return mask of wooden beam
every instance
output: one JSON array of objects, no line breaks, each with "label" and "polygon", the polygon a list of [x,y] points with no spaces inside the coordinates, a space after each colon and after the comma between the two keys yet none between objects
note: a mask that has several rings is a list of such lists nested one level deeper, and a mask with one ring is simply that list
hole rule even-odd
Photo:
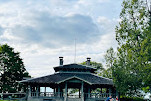
[{"label": "wooden beam", "polygon": [[32,86],[28,85],[28,97],[31,97],[31,87]]},{"label": "wooden beam", "polygon": [[113,95],[111,94],[112,92],[111,86],[109,89],[109,96]]},{"label": "wooden beam", "polygon": [[58,97],[60,97],[60,86],[58,84]]},{"label": "wooden beam", "polygon": [[68,89],[67,86],[67,82],[65,82],[65,94],[64,101],[67,101],[67,92],[68,94],[67,89]]},{"label": "wooden beam", "polygon": [[79,99],[80,97],[80,87],[79,89]]},{"label": "wooden beam", "polygon": [[90,95],[91,91],[90,87],[88,87],[88,98],[90,98]]},{"label": "wooden beam", "polygon": [[37,85],[36,90],[36,96],[39,97],[39,85]]},{"label": "wooden beam", "polygon": [[84,101],[84,82],[82,80],[81,87],[81,101]]}]

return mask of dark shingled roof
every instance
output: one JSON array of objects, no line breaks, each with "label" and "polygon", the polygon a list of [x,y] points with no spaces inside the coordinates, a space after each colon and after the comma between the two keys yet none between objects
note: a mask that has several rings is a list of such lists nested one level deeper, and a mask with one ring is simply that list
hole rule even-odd
[{"label": "dark shingled roof", "polygon": [[23,83],[39,83],[43,84],[45,83],[49,84],[60,83],[65,81],[69,79],[76,78],[84,81],[85,82],[92,84],[102,84],[109,85],[113,85],[113,81],[110,79],[102,77],[97,76],[91,73],[86,73],[88,74],[84,73],[54,73],[56,74],[41,77],[28,80],[20,81]]},{"label": "dark shingled roof", "polygon": [[68,69],[69,70],[73,69],[80,70],[85,70],[89,71],[93,73],[97,70],[96,69],[89,66],[78,64],[75,63],[71,64],[63,65],[55,67],[54,68],[55,72],[57,72],[61,70]]}]

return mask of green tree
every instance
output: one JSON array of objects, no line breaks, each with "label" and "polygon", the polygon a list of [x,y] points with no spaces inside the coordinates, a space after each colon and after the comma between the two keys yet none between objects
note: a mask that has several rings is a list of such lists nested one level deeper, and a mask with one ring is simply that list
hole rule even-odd
[{"label": "green tree", "polygon": [[142,60],[144,64],[142,65],[144,65],[143,72],[143,78],[146,78],[144,79],[143,79],[144,87],[145,85],[144,90],[146,91],[150,91],[151,93],[151,78],[150,80],[151,76],[151,7],[149,12],[150,14],[149,20],[150,18],[149,25],[145,31],[146,34],[147,32],[146,36],[147,37],[143,40],[141,48],[141,54],[143,58]]},{"label": "green tree", "polygon": [[[95,62],[91,61],[90,64],[91,66],[97,69],[96,73],[98,74],[102,73],[105,69],[103,67],[102,63]],[[79,64],[86,65],[86,62],[83,62]]]},{"label": "green tree", "polygon": [[20,57],[18,52],[14,52],[14,49],[9,46],[5,44],[6,45],[0,45],[0,74],[1,72],[0,76],[1,78],[0,89],[1,87],[0,92],[6,93],[4,92],[16,92],[21,91],[24,86],[23,84],[19,84],[18,81],[20,81],[24,78],[22,77],[29,77],[29,75],[24,66],[22,59]]},{"label": "green tree", "polygon": [[106,65],[107,69],[105,70],[104,71],[103,76],[108,78],[112,78],[112,71],[113,67],[112,69],[115,58],[115,53],[113,48],[112,47],[107,50],[105,55],[104,55],[106,63]]},{"label": "green tree", "polygon": [[116,39],[118,43],[118,50],[116,60],[114,61],[113,70],[113,78],[117,88],[123,95],[136,95],[140,89],[144,86],[144,82],[146,82],[142,80],[148,75],[145,73],[147,68],[149,74],[150,65],[149,58],[150,58],[149,53],[150,55],[149,49],[151,46],[149,43],[147,46],[148,41],[150,43],[150,38],[151,38],[149,34],[150,34],[149,29],[149,12],[147,11],[146,4],[141,0],[124,0],[122,5],[123,7],[122,11],[121,11],[120,15],[121,23],[120,21],[119,26],[116,27]]},{"label": "green tree", "polygon": [[108,68],[112,68],[115,58],[115,53],[113,48],[111,48],[113,47],[109,48],[106,52],[105,56],[103,57],[105,57],[106,65]]},{"label": "green tree", "polygon": [[[109,68],[105,69],[102,64],[103,63],[99,63],[97,62],[92,61],[91,60],[90,65],[98,70],[96,71],[97,75],[108,78],[112,78],[112,72],[111,68]],[[80,64],[85,65],[86,65],[86,62],[83,62]]]},{"label": "green tree", "polygon": [[112,79],[112,69],[110,68],[106,68],[108,69],[105,69],[100,73],[97,75],[104,77]]}]

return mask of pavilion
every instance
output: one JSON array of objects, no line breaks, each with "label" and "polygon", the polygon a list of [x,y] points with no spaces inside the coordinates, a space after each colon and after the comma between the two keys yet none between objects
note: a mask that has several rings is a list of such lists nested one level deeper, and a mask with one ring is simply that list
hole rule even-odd
[{"label": "pavilion", "polygon": [[[103,101],[108,97],[111,95],[113,97],[117,96],[118,94],[113,84],[113,83],[112,79],[101,77],[96,75],[95,73],[96,69],[91,67],[90,64],[90,58],[87,58],[87,65],[75,64],[77,63],[63,65],[63,57],[59,57],[60,59],[60,66],[54,67],[55,73],[51,75],[44,76],[21,81],[21,83],[27,84],[28,86],[28,96],[27,100],[30,101]],[[48,87],[52,89],[51,92],[46,90]],[[45,89],[42,93],[41,89],[42,91],[41,87],[45,88]]]}]

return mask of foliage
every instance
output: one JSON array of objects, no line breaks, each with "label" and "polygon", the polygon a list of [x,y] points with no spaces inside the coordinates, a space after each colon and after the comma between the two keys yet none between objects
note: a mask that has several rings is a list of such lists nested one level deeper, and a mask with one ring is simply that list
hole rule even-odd
[{"label": "foliage", "polygon": [[[103,67],[102,63],[99,63],[91,61],[90,64],[91,66],[97,69],[97,73],[102,73],[105,69]],[[86,62],[83,62],[80,64],[85,65],[86,65]]]},{"label": "foliage", "polygon": [[20,57],[18,52],[14,52],[14,49],[11,47],[7,45],[0,45],[0,74],[1,72],[0,76],[1,78],[0,89],[1,87],[0,92],[6,93],[4,92],[16,92],[21,91],[24,86],[22,85],[24,84],[19,84],[18,81],[20,81],[24,78],[22,77],[29,77],[29,75],[25,68],[24,69],[24,65],[22,59]]},{"label": "foliage", "polygon": [[97,75],[104,77],[112,79],[112,69],[110,68],[106,69],[105,69],[100,73]]},{"label": "foliage", "polygon": [[79,89],[74,88],[70,88],[69,93],[69,94],[73,94],[79,92]]},{"label": "foliage", "polygon": [[103,57],[105,57],[106,65],[108,68],[112,68],[114,60],[115,60],[115,53],[113,48],[111,48],[113,47],[109,48],[106,52],[105,56]]},{"label": "foliage", "polygon": [[106,51],[105,57],[104,55],[105,58],[107,69],[103,71],[102,75],[103,73],[102,77],[103,75],[103,77],[112,78],[112,69],[115,58],[115,53],[113,48],[112,47],[110,48]]},{"label": "foliage", "polygon": [[150,13],[150,20],[149,25],[146,29],[145,31],[146,35],[146,36],[142,43],[141,50],[141,54],[143,58],[142,60],[144,64],[143,63],[144,67],[143,70],[143,74],[144,80],[143,78],[144,87],[145,85],[147,90],[148,89],[151,93],[151,78],[150,80],[151,76],[151,71],[150,73],[151,69],[151,10]]},{"label": "foliage", "polygon": [[[112,72],[111,68],[109,68],[105,69],[102,64],[103,63],[94,62],[90,62],[90,65],[98,70],[96,71],[97,75],[108,78],[112,78]],[[85,65],[86,65],[86,62],[83,62],[80,64]]]},{"label": "foliage", "polygon": [[120,16],[121,22],[119,22],[119,26],[116,27],[116,39],[119,45],[116,58],[113,65],[113,78],[117,88],[123,95],[127,95],[127,94],[131,96],[136,95],[139,90],[143,87],[148,85],[151,81],[149,78],[151,77],[151,71],[150,73],[151,67],[151,33],[151,29],[149,25],[149,13],[147,10],[145,3],[141,0],[124,0],[122,5],[123,7],[122,12],[121,10]]}]

